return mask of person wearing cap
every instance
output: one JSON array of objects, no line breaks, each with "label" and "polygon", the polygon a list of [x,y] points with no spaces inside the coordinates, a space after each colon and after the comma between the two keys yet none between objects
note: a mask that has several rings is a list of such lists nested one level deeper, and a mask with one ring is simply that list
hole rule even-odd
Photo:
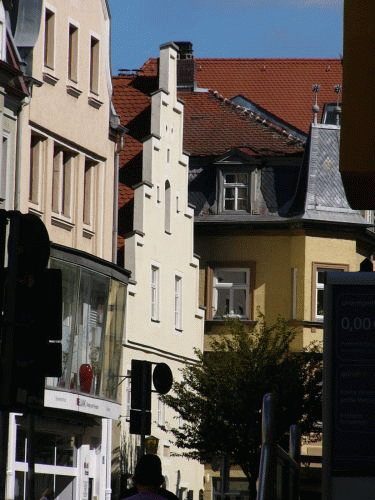
[{"label": "person wearing cap", "polygon": [[171,492],[162,487],[164,480],[162,473],[162,467],[160,459],[157,455],[147,454],[141,457],[135,468],[135,472],[133,478],[134,487],[126,491],[123,497],[129,500],[178,500],[178,497]]}]

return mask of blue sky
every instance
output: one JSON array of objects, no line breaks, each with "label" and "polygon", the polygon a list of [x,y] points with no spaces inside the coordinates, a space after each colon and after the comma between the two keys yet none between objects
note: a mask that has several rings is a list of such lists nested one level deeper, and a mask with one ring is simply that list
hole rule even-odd
[{"label": "blue sky", "polygon": [[112,19],[112,74],[117,74],[119,69],[137,69],[150,57],[157,57],[159,53],[159,46],[163,43],[171,41],[191,41],[196,57],[243,57],[247,58],[270,57],[340,57],[342,53],[342,22],[343,0],[109,0]]}]

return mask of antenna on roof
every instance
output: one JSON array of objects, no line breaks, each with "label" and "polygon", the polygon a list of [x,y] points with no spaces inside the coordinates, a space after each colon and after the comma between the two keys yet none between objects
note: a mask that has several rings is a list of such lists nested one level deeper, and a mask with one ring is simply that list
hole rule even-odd
[{"label": "antenna on roof", "polygon": [[317,116],[320,110],[317,100],[317,96],[319,91],[320,91],[320,85],[318,84],[313,84],[312,87],[312,91],[314,95],[315,93],[315,101],[312,107],[313,115],[313,120],[314,124],[317,124]]},{"label": "antenna on roof", "polygon": [[334,91],[336,94],[336,104],[335,108],[336,118],[336,124],[339,125],[340,125],[341,108],[340,101],[340,96],[342,92],[342,85],[340,84],[338,84],[334,86]]}]

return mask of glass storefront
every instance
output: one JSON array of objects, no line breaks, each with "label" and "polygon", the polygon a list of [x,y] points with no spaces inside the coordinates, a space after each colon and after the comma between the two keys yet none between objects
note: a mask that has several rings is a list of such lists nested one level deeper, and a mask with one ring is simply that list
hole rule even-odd
[{"label": "glass storefront", "polygon": [[53,257],[50,261],[50,267],[61,269],[63,278],[63,338],[62,342],[63,360],[63,372],[60,378],[47,378],[47,387],[56,387],[70,391],[76,391],[116,401],[117,397],[124,321],[126,293],[126,287],[124,283],[112,277],[89,268],[82,265]]}]

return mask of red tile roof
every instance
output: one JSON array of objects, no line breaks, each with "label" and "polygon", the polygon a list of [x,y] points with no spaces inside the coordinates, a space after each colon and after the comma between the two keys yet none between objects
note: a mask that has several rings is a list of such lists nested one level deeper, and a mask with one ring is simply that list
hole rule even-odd
[{"label": "red tile roof", "polygon": [[[325,103],[336,102],[335,86],[342,83],[342,65],[340,59],[217,59],[197,58],[196,63],[196,84],[198,88],[205,88],[215,91],[230,99],[236,96],[241,95],[297,128],[307,133],[312,119],[312,107],[315,97],[312,92],[312,85],[317,84],[321,86],[318,95],[318,103],[320,107],[319,122]],[[150,59],[142,66],[142,73],[149,75],[155,75],[157,71],[157,59]]]},{"label": "red tile roof", "polygon": [[263,121],[255,114],[245,111],[242,107],[233,105],[230,101],[212,92],[187,93],[183,94],[184,105],[184,150],[194,156],[221,155],[234,148],[246,148],[252,156],[279,156],[302,153],[304,144],[294,136],[290,136],[270,122]]},{"label": "red tile roof", "polygon": [[[334,86],[342,82],[342,65],[339,59],[196,59],[196,84],[198,88],[212,90],[208,92],[181,91],[179,95],[185,103],[184,120],[184,150],[193,155],[220,155],[233,148],[240,149],[250,155],[281,155],[302,153],[302,144],[271,123],[264,123],[258,118],[227,101],[239,94],[307,134],[312,120],[312,105],[315,99],[311,89],[314,84],[319,84],[318,103],[322,112],[325,103],[337,101]],[[131,228],[133,191],[132,186],[141,180],[142,156],[142,141],[150,132],[150,94],[157,89],[158,59],[152,58],[145,63],[139,72],[132,75],[121,75],[113,78],[113,102],[122,124],[129,130],[125,140],[125,146],[120,158],[119,213],[119,249],[124,245],[123,235]]]}]

